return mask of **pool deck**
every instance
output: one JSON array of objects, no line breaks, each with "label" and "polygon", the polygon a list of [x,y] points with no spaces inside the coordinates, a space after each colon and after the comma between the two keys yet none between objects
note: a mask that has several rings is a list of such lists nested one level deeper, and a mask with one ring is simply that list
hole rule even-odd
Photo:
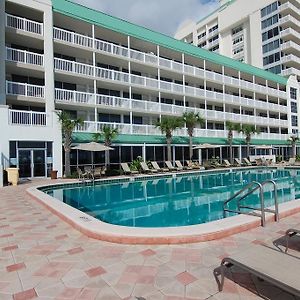
[{"label": "pool deck", "polygon": [[[135,245],[115,244],[90,238],[72,227],[32,198],[26,192],[27,188],[54,182],[49,180],[38,180],[13,187],[0,188],[0,299],[26,300],[31,299],[62,299],[147,300],[182,300],[211,299],[209,300],[261,299],[260,295],[274,300],[297,299],[273,286],[261,281],[247,273],[235,268],[228,272],[223,293],[219,294],[212,270],[217,267],[223,257],[246,249],[253,244],[266,244],[274,247],[274,241],[284,245],[283,237],[285,230],[292,227],[300,228],[300,212],[281,219],[279,223],[269,222],[265,228],[259,227],[213,241],[176,245]],[[292,243],[290,253],[300,259],[300,239],[296,236]],[[291,270],[298,277],[300,270]]]}]

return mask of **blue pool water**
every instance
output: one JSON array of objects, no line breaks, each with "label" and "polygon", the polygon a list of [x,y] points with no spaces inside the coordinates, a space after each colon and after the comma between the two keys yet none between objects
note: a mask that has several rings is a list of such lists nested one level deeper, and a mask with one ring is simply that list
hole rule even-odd
[{"label": "blue pool water", "polygon": [[[104,222],[117,225],[137,227],[166,227],[183,226],[204,223],[223,218],[223,202],[244,186],[253,181],[262,182],[269,179],[276,180],[278,187],[278,199],[280,203],[300,198],[300,170],[283,170],[263,168],[230,172],[226,170],[215,173],[206,173],[184,174],[169,178],[164,177],[147,180],[138,180],[130,182],[102,183],[92,185],[75,185],[50,187],[41,189],[46,193]],[[259,206],[258,192],[246,198],[243,203]],[[264,198],[267,206],[273,205],[273,192],[264,192]],[[230,208],[235,209],[237,203],[231,203]]]}]

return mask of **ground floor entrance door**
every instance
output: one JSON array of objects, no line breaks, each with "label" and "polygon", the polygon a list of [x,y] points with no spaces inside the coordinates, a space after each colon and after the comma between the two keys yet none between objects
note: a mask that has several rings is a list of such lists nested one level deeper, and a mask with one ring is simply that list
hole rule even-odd
[{"label": "ground floor entrance door", "polygon": [[46,177],[46,172],[47,168],[46,163],[46,150],[44,149],[18,149],[18,164],[20,177],[23,178],[42,177]]}]

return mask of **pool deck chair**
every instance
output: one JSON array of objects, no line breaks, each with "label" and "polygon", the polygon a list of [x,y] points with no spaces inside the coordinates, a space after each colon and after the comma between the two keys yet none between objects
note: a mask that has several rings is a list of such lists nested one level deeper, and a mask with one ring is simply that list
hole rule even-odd
[{"label": "pool deck chair", "polygon": [[283,161],[281,164],[281,165],[286,166],[291,166],[295,165],[296,161],[296,159],[294,158],[290,158],[289,161]]},{"label": "pool deck chair", "polygon": [[156,161],[151,161],[152,167],[159,172],[167,172],[170,170],[166,168],[160,168],[160,167]]},{"label": "pool deck chair", "polygon": [[240,159],[236,158],[234,158],[235,165],[238,166],[242,166],[245,164],[242,163]]},{"label": "pool deck chair", "polygon": [[138,171],[134,171],[130,170],[130,169],[127,163],[121,163],[121,167],[125,175],[126,174],[133,175],[138,174]]},{"label": "pool deck chair", "polygon": [[150,169],[146,163],[145,162],[141,162],[140,164],[143,171],[143,172],[148,173],[156,173],[159,172],[155,169]]},{"label": "pool deck chair", "polygon": [[232,164],[226,159],[224,159],[223,162],[223,166],[228,167],[232,167]]},{"label": "pool deck chair", "polygon": [[252,166],[251,162],[246,158],[243,158],[243,160],[246,166]]},{"label": "pool deck chair", "polygon": [[88,179],[88,173],[84,172],[78,167],[77,168],[78,179],[83,181],[87,179]]},{"label": "pool deck chair", "polygon": [[[222,291],[224,283],[225,273],[225,269],[234,265],[283,290],[291,294],[300,297],[300,283],[298,271],[300,268],[300,260],[283,252],[265,246],[255,245],[238,253],[223,259],[220,267],[215,269],[214,272],[215,277],[219,286],[219,290]],[[219,281],[218,277],[221,273],[221,280]]]},{"label": "pool deck chair", "polygon": [[167,167],[169,170],[170,171],[176,171],[176,169],[172,164],[170,161],[165,161],[165,163]]},{"label": "pool deck chair", "polygon": [[187,166],[183,166],[181,162],[178,160],[175,161],[175,163],[178,171],[179,170],[192,170],[192,167]]},{"label": "pool deck chair", "polygon": [[289,248],[289,243],[291,238],[296,235],[300,235],[300,229],[297,229],[291,228],[287,230],[286,233],[286,248],[285,250],[286,254]]}]

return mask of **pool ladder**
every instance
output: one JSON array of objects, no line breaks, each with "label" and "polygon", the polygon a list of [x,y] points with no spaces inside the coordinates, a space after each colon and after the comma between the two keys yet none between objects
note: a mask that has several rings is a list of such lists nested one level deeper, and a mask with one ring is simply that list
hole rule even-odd
[{"label": "pool ladder", "polygon": [[[271,180],[268,180],[261,183],[254,181],[250,183],[224,202],[223,207],[224,217],[226,217],[226,213],[229,212],[240,214],[245,214],[257,216],[261,218],[261,224],[264,228],[266,224],[266,218],[265,213],[267,212],[274,213],[275,217],[275,221],[278,222],[279,220],[278,202],[277,189],[277,185],[275,181]],[[257,191],[259,189],[260,208],[257,208],[249,206],[241,205],[241,201],[250,195]],[[264,187],[271,184],[273,188],[272,188],[274,199],[274,209],[266,208],[264,200]],[[227,206],[228,203],[233,201],[237,199],[237,204],[238,210],[229,209]],[[243,208],[252,210],[251,212],[247,213],[240,210]],[[243,194],[240,198],[237,197]],[[242,193],[247,192],[244,194]],[[256,211],[261,211],[259,212]]]}]

